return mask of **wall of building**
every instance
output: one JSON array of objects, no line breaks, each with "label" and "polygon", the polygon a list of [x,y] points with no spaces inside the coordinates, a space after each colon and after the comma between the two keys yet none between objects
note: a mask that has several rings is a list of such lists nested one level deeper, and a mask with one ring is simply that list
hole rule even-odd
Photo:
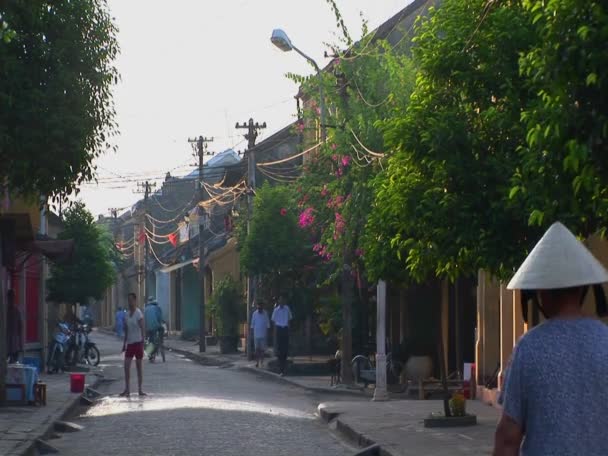
[{"label": "wall of building", "polygon": [[163,316],[170,331],[173,330],[172,311],[172,289],[171,284],[172,280],[172,276],[171,272],[163,272],[157,269],[156,274],[156,298],[159,305],[162,310]]},{"label": "wall of building", "polygon": [[200,282],[197,271],[191,264],[181,269],[182,273],[181,290],[181,329],[182,333],[198,332],[200,325],[200,315],[201,293]]}]

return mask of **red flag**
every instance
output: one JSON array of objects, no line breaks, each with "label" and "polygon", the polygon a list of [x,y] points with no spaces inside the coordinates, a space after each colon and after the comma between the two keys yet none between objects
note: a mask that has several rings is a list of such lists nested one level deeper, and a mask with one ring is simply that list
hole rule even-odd
[{"label": "red flag", "polygon": [[168,239],[170,243],[171,243],[173,247],[176,247],[177,245],[177,234],[175,233],[170,233]]}]

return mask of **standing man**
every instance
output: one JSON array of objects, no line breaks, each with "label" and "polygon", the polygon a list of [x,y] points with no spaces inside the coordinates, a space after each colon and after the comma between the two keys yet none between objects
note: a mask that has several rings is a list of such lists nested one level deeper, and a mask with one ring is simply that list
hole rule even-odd
[{"label": "standing man", "polygon": [[[499,399],[503,406],[503,414],[496,430],[494,456],[579,455],[608,455],[608,441],[605,428],[605,414],[608,409],[608,327],[599,320],[584,316],[581,308],[588,289],[593,288],[598,314],[603,317],[606,312],[606,302],[601,283],[608,282],[608,272],[565,226],[558,222],[552,225],[532,251],[511,280],[507,288],[525,291],[524,296],[529,295],[547,320],[526,333],[516,345],[505,379],[502,395]],[[527,307],[526,298],[521,299]]]},{"label": "standing man", "polygon": [[277,355],[279,362],[279,370],[281,376],[285,376],[286,371],[289,341],[289,323],[292,317],[289,307],[285,304],[286,300],[284,294],[279,297],[278,305],[274,309],[272,316],[272,320],[276,326],[277,342],[276,340],[277,350]]},{"label": "standing man", "polygon": [[136,359],[136,367],[138,379],[138,384],[139,396],[146,396],[142,389],[143,375],[142,361],[144,352],[144,317],[142,311],[136,307],[136,293],[128,293],[128,303],[129,309],[125,318],[125,322],[124,326],[125,334],[123,346],[123,352],[125,352],[124,368],[125,372],[125,390],[119,395],[127,398],[130,394],[130,372],[131,362],[134,356]]},{"label": "standing man", "polygon": [[[146,335],[149,343],[153,344],[153,347],[146,350],[148,352],[150,361],[153,362],[158,348],[156,345],[156,336],[159,331],[162,331],[162,310],[158,304],[154,297],[149,297],[144,312]],[[158,335],[162,338],[162,333]]]},{"label": "standing man", "polygon": [[262,300],[258,300],[257,305],[257,310],[253,314],[251,318],[251,329],[253,329],[254,342],[256,358],[256,367],[263,367],[267,336],[268,329],[270,328],[270,321],[267,313],[264,309]]}]

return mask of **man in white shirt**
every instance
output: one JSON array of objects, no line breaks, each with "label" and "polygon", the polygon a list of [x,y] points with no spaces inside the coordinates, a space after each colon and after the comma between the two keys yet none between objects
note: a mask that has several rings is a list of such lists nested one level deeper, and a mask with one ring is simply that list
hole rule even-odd
[{"label": "man in white shirt", "polygon": [[125,389],[120,396],[127,397],[130,395],[130,372],[131,362],[134,356],[136,359],[136,367],[137,371],[139,396],[146,396],[142,389],[143,375],[142,361],[144,353],[144,316],[140,309],[136,307],[136,297],[135,293],[129,293],[128,298],[128,303],[129,309],[125,317],[124,327],[125,333],[124,337],[123,350],[125,353],[124,367],[125,373]]},{"label": "man in white shirt", "polygon": [[253,331],[256,359],[256,367],[263,367],[264,358],[266,347],[266,341],[268,329],[270,328],[270,321],[268,315],[264,309],[262,301],[258,300],[257,305],[257,310],[253,314],[251,318],[251,327]]},{"label": "man in white shirt", "polygon": [[289,308],[285,303],[286,300],[284,295],[281,295],[279,299],[278,304],[274,309],[272,316],[272,320],[276,327],[277,341],[276,339],[277,355],[279,362],[279,371],[281,376],[284,376],[286,371],[289,341],[289,323],[292,318],[292,314]]}]

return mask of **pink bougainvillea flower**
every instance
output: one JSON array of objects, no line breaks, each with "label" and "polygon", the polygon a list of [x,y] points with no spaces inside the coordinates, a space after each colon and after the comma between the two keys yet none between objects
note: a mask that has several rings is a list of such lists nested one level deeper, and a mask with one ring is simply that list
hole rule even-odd
[{"label": "pink bougainvillea flower", "polygon": [[349,166],[351,159],[351,157],[347,155],[346,155],[342,157],[341,160],[342,165],[345,167]]},{"label": "pink bougainvillea flower", "polygon": [[298,221],[299,226],[302,228],[306,228],[310,226],[314,223],[315,218],[313,212],[314,212],[313,208],[309,207],[304,210],[300,215]]},{"label": "pink bougainvillea flower", "polygon": [[336,143],[332,143],[331,145],[331,149],[334,150],[338,149],[337,148],[337,144]]},{"label": "pink bougainvillea flower", "polygon": [[322,250],[323,249],[323,245],[319,243],[317,243],[313,245],[313,250],[314,252],[318,252]]},{"label": "pink bougainvillea flower", "polygon": [[315,110],[318,116],[319,115],[321,114],[321,111],[319,107],[318,106]]},{"label": "pink bougainvillea flower", "polygon": [[345,230],[346,224],[345,220],[341,214],[337,212],[335,212],[334,234],[334,240],[336,240],[343,234]]},{"label": "pink bougainvillea flower", "polygon": [[362,249],[358,248],[355,251],[355,255],[358,257],[362,257],[364,255],[364,251]]},{"label": "pink bougainvillea flower", "polygon": [[339,158],[337,154],[333,154],[331,158],[332,158],[333,161],[337,162]]},{"label": "pink bougainvillea flower", "polygon": [[320,195],[324,197],[327,196],[328,192],[327,185],[324,185],[320,193],[322,194]]},{"label": "pink bougainvillea flower", "polygon": [[280,212],[281,216],[286,216],[287,214],[287,210],[285,208],[281,208]]},{"label": "pink bougainvillea flower", "polygon": [[341,177],[343,174],[344,173],[343,168],[341,168],[341,167],[337,169],[335,173],[336,177]]},{"label": "pink bougainvillea flower", "polygon": [[302,133],[304,131],[305,127],[304,122],[298,122],[296,128],[299,133]]}]

